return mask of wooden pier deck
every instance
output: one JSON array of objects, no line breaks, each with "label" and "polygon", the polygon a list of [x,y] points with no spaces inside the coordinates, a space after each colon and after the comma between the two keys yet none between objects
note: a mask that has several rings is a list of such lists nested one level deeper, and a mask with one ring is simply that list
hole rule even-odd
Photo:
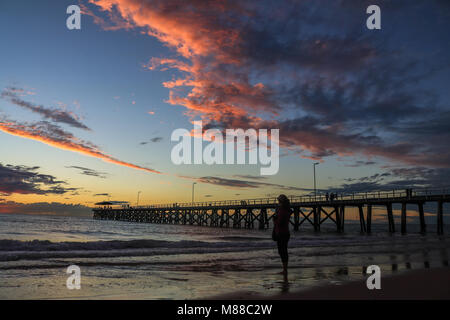
[{"label": "wooden pier deck", "polygon": [[[436,225],[438,234],[443,234],[444,230],[443,208],[445,203],[450,202],[450,189],[432,190],[428,189],[400,190],[340,194],[332,201],[326,199],[325,195],[289,196],[292,210],[291,221],[294,230],[298,230],[305,223],[311,225],[315,231],[320,231],[321,225],[326,221],[330,221],[335,225],[338,232],[344,232],[346,208],[352,207],[357,209],[361,233],[368,233],[372,232],[372,212],[374,206],[386,208],[387,224],[388,231],[394,233],[396,229],[393,211],[393,205],[401,205],[401,234],[407,234],[407,205],[413,205],[417,207],[421,232],[425,233],[427,229],[425,218],[424,205],[428,203],[436,203]],[[216,227],[225,227],[253,229],[254,228],[265,229],[269,228],[269,223],[277,206],[277,198],[262,198],[258,199],[217,201],[186,203],[163,204],[150,206],[128,207],[115,208],[111,206],[106,206],[93,209],[93,219],[114,220],[148,223],[192,225]]]}]

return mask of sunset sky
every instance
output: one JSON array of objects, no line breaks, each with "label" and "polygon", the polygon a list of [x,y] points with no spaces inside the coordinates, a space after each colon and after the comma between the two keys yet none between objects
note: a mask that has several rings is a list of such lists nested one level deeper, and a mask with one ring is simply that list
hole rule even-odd
[{"label": "sunset sky", "polygon": [[[96,202],[108,199],[136,204],[137,192],[141,191],[140,204],[190,201],[192,183],[197,181],[195,195],[197,201],[267,197],[282,193],[292,195],[310,193],[313,187],[313,163],[317,160],[317,185],[319,189],[341,192],[416,187],[440,187],[449,185],[450,173],[450,2],[445,0],[417,1],[290,0],[280,1],[141,0],[22,1],[2,0],[0,4],[0,212],[69,212],[74,205],[91,206]],[[275,176],[260,176],[260,165],[173,165],[169,154],[175,143],[170,141],[171,133],[178,128],[193,129],[192,121],[201,119],[207,128],[280,129],[280,170]],[[73,3],[82,8],[81,30],[68,30],[66,8]],[[381,30],[368,30],[366,9],[372,3],[381,7]]]}]

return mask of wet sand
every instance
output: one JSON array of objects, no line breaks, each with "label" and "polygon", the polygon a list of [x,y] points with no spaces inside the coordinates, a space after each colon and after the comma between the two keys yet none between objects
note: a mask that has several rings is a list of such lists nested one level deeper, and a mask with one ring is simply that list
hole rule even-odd
[{"label": "wet sand", "polygon": [[396,275],[381,277],[381,289],[377,290],[375,289],[371,290],[367,289],[366,281],[355,281],[339,285],[328,285],[300,291],[273,295],[271,296],[261,295],[250,292],[239,292],[231,294],[212,297],[211,299],[236,300],[246,299],[281,300],[316,300],[320,299],[347,300],[402,300],[407,299],[442,300],[446,300],[450,299],[450,268],[439,268],[437,269],[426,269],[406,272]]}]

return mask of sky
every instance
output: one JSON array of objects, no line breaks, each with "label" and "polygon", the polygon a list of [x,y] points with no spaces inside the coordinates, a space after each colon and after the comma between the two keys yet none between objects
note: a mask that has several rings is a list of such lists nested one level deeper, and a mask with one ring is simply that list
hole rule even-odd
[{"label": "sky", "polygon": [[[0,213],[45,212],[77,212],[104,200],[136,202],[139,193],[139,205],[190,202],[195,181],[195,201],[273,197],[281,193],[294,196],[313,192],[313,163],[317,162],[316,179],[319,192],[360,192],[422,187],[435,188],[448,186],[450,175],[450,57],[450,3],[444,0],[419,1],[285,0],[281,1],[187,0],[123,0],[19,1],[5,0],[0,3],[0,182]],[[280,161],[278,174],[261,176],[259,164],[173,164],[170,153],[176,142],[171,141],[171,134],[178,128],[193,129],[194,120],[202,120],[205,129],[279,129]],[[366,7],[375,3],[381,8],[381,30],[368,30]],[[73,3],[81,8],[81,30],[68,30],[66,8]]]}]

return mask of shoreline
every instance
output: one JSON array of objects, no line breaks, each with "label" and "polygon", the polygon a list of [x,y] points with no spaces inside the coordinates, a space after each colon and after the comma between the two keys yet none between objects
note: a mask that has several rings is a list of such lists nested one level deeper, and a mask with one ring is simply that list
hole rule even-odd
[{"label": "shoreline", "polygon": [[223,295],[219,295],[204,299],[211,300],[450,300],[450,268],[444,266],[443,268],[415,270],[413,271],[407,271],[394,275],[385,276],[381,275],[381,289],[368,290],[366,286],[366,280],[356,281],[352,281],[338,285],[324,285],[313,288],[287,293],[281,293],[269,296],[251,292],[242,291]]}]

